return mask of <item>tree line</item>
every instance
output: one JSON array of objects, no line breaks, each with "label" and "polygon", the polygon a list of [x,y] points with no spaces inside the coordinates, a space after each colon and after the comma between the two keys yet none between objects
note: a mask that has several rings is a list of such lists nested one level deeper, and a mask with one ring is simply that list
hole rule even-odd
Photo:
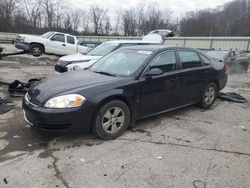
[{"label": "tree line", "polygon": [[179,19],[173,17],[173,12],[169,9],[163,9],[156,3],[138,3],[135,7],[128,9],[119,9],[113,10],[97,5],[93,5],[87,9],[69,8],[64,0],[0,0],[0,32],[6,32],[29,33],[40,34],[50,30],[65,32],[74,34],[91,35],[114,35],[137,36],[144,35],[153,30],[158,29],[167,29],[175,31],[179,36],[250,36],[250,0],[239,0],[231,1],[214,9],[207,9],[188,12]]},{"label": "tree line", "polygon": [[87,9],[76,9],[78,8],[70,9],[63,0],[0,0],[0,31],[5,32],[32,33],[42,33],[49,30],[54,30],[76,34],[93,35],[121,35],[134,36],[147,34],[149,31],[160,28],[174,28],[175,26],[171,21],[171,11],[167,9],[163,10],[156,4],[148,4],[148,5],[141,3],[136,7],[128,10],[124,9],[110,10],[98,5],[93,5]]},{"label": "tree line", "polygon": [[180,22],[180,35],[187,36],[250,36],[250,0],[234,0],[236,1],[231,1],[225,4],[214,9],[203,9],[205,10],[187,12]]}]

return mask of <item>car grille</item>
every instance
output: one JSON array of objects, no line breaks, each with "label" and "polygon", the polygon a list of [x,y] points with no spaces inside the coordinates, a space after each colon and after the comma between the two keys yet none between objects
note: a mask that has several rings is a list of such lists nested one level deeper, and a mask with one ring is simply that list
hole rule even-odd
[{"label": "car grille", "polygon": [[56,64],[55,67],[55,71],[60,72],[60,73],[67,72],[67,67],[59,66],[61,65]]}]

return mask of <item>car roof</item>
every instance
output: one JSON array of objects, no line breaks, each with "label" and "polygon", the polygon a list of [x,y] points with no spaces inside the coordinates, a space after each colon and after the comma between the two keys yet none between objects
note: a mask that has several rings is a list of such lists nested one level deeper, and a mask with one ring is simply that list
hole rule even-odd
[{"label": "car roof", "polygon": [[141,46],[139,45],[137,46],[132,46],[124,47],[121,49],[137,50],[152,51],[166,50],[171,49],[178,49],[195,50],[196,52],[196,49],[184,47],[166,46],[168,45],[145,45]]},{"label": "car roof", "polygon": [[151,41],[136,40],[118,40],[114,41],[108,41],[104,43],[109,43],[124,44],[132,44],[136,43],[147,44],[159,44],[159,43]]}]

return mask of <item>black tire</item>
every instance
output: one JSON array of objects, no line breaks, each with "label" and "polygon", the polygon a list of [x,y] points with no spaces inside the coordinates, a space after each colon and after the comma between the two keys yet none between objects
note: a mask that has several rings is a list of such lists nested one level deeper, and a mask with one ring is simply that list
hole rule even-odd
[{"label": "black tire", "polygon": [[[115,100],[108,102],[101,107],[96,113],[93,120],[92,125],[92,132],[98,137],[104,140],[111,140],[116,138],[120,136],[128,127],[130,123],[130,111],[127,105],[123,102],[119,100]],[[118,115],[113,117],[109,120],[106,118],[109,114],[113,116],[112,114],[114,111],[114,115],[116,109],[118,113],[118,109],[122,110],[121,111]],[[124,122],[123,124],[117,121],[121,121],[123,117],[122,114],[124,115]],[[104,124],[107,124],[107,128],[105,131]],[[117,129],[113,129],[113,127],[118,127]],[[116,132],[112,131],[116,130]]]},{"label": "black tire", "polygon": [[[202,98],[200,102],[200,106],[205,109],[209,109],[214,103],[217,97],[218,93],[218,89],[216,84],[212,82],[213,83],[209,83],[204,90]],[[214,91],[214,95],[212,98],[212,94],[208,96],[208,93],[212,93],[212,91]],[[208,99],[209,97],[209,101]]]},{"label": "black tire", "polygon": [[37,57],[41,56],[44,52],[44,49],[42,45],[38,44],[32,44],[30,47],[30,52],[33,56]]}]

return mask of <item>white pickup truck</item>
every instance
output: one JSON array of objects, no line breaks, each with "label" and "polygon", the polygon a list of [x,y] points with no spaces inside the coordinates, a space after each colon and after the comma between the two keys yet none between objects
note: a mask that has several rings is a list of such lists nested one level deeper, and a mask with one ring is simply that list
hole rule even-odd
[{"label": "white pickup truck", "polygon": [[40,56],[44,53],[48,54],[63,55],[67,55],[74,54],[79,52],[83,53],[88,51],[88,47],[78,45],[78,42],[76,37],[72,35],[67,34],[58,32],[48,32],[40,36],[32,35],[18,35],[15,41],[15,47],[30,53],[34,56]]}]

